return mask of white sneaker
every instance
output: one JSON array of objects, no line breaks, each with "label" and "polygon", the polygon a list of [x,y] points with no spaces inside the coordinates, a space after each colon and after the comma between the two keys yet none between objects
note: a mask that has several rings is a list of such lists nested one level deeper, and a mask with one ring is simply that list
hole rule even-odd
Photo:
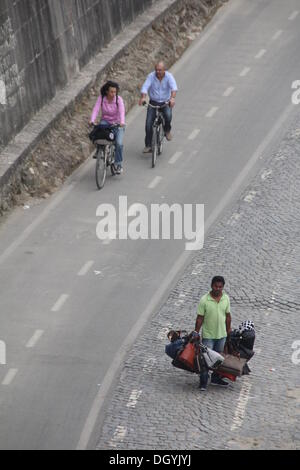
[{"label": "white sneaker", "polygon": [[143,149],[143,153],[151,153],[152,151],[151,147],[146,147]]}]

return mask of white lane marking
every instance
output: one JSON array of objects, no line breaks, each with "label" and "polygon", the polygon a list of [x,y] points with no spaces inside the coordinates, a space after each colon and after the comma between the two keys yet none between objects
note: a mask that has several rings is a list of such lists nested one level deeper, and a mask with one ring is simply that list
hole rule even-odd
[{"label": "white lane marking", "polygon": [[244,201],[250,203],[255,199],[257,192],[255,191],[250,191],[246,196],[244,199]]},{"label": "white lane marking", "polygon": [[37,343],[39,339],[40,339],[44,332],[43,330],[36,330],[36,331],[32,337],[28,342],[26,345],[26,348],[33,348]]},{"label": "white lane marking", "polygon": [[2,385],[8,386],[9,385],[10,385],[18,372],[18,369],[10,369],[7,373],[3,381],[2,380]]},{"label": "white lane marking", "polygon": [[128,403],[125,405],[129,408],[135,408],[139,398],[140,398],[141,394],[142,394],[142,390],[132,390],[131,394],[130,395]]},{"label": "white lane marking", "polygon": [[274,40],[278,39],[283,32],[283,30],[279,30],[273,35],[272,40]]},{"label": "white lane marking", "polygon": [[272,173],[272,170],[270,169],[268,170],[266,170],[262,173],[261,178],[263,180],[267,179]]},{"label": "white lane marking", "polygon": [[270,302],[272,304],[275,302],[276,298],[276,294],[278,293],[273,290]]},{"label": "white lane marking", "polygon": [[91,268],[93,266],[94,262],[95,261],[88,261],[80,270],[78,273],[78,276],[85,276]]},{"label": "white lane marking", "polygon": [[231,226],[234,226],[236,223],[240,218],[242,214],[240,213],[233,213],[231,217],[228,221],[227,224]]},{"label": "white lane marking", "polygon": [[200,129],[194,129],[188,137],[188,140],[194,140],[196,138],[200,131]]},{"label": "white lane marking", "polygon": [[146,373],[151,373],[157,361],[157,359],[156,358],[152,356],[152,357],[150,356],[146,361],[146,362],[143,367],[143,372]]},{"label": "white lane marking", "polygon": [[51,310],[53,312],[58,312],[63,306],[69,297],[70,296],[66,294],[62,294],[54,305]]},{"label": "white lane marking", "polygon": [[244,381],[239,397],[238,403],[236,408],[235,415],[233,419],[233,423],[231,427],[231,431],[233,431],[240,427],[241,427],[244,418],[247,405],[249,398],[249,396],[252,385],[247,377]]},{"label": "white lane marking", "polygon": [[167,333],[172,329],[172,325],[170,324],[166,325],[168,326],[162,328],[160,332],[158,333],[157,338],[159,340],[163,340],[167,339]]},{"label": "white lane marking", "polygon": [[185,303],[185,301],[183,300],[179,300],[175,302],[174,305],[174,306],[178,307],[183,306],[181,305]]},{"label": "white lane marking", "polygon": [[159,183],[161,182],[162,178],[161,176],[156,176],[148,186],[148,189],[153,189],[158,186]]},{"label": "white lane marking", "polygon": [[210,117],[209,118],[213,117],[215,113],[216,113],[219,108],[217,107],[212,107],[208,113],[207,112],[206,117]]},{"label": "white lane marking", "polygon": [[293,20],[298,16],[299,12],[300,11],[295,11],[289,16],[288,20],[292,21]]},{"label": "white lane marking", "polygon": [[[154,310],[158,308],[162,298],[171,287],[179,272],[190,263],[192,254],[188,251],[183,251],[174,264],[153,296],[145,309],[140,315],[137,321],[127,336],[112,360],[112,362],[102,381],[101,386],[88,415],[81,433],[77,446],[77,450],[83,450],[87,448],[98,418],[117,373],[120,369],[123,362],[127,357],[129,349],[136,340],[138,336],[149,320]],[[237,176],[216,207],[213,209],[205,223],[205,232],[207,233],[211,227],[236,194],[247,176],[259,158],[261,158],[270,143],[281,130],[284,123],[295,110],[295,106],[292,104],[288,104],[266,136],[248,160],[246,165]],[[235,6],[239,2],[234,2]]]},{"label": "white lane marking", "polygon": [[267,49],[261,49],[255,57],[257,59],[259,59],[263,57],[267,51],[265,50]]},{"label": "white lane marking", "polygon": [[192,44],[184,55],[170,70],[174,74],[178,71],[184,69],[186,63],[198,56],[197,55],[198,51],[214,33],[219,31],[220,27],[239,7],[239,2],[230,2],[225,9],[221,8],[218,10],[212,20],[206,28],[199,40],[197,40]]},{"label": "white lane marking", "polygon": [[4,81],[5,80],[0,79],[0,104],[5,105],[7,104],[7,98],[6,85]]},{"label": "white lane marking", "polygon": [[250,67],[246,67],[241,71],[240,76],[243,77],[247,75],[251,69]]},{"label": "white lane marking", "polygon": [[223,94],[224,97],[227,97],[231,95],[234,90],[234,87],[230,86],[232,87],[228,87]]},{"label": "white lane marking", "polygon": [[183,152],[179,151],[177,152],[170,158],[168,163],[171,164],[172,164],[176,163],[178,159],[182,156]]},{"label": "white lane marking", "polygon": [[122,443],[127,433],[127,428],[123,426],[118,426],[116,429],[112,438],[109,442],[109,445],[112,447],[116,448],[118,444]]},{"label": "white lane marking", "polygon": [[102,275],[102,271],[100,271],[94,270],[94,274],[97,276]]},{"label": "white lane marking", "polygon": [[273,309],[269,307],[269,309],[268,307],[266,313],[265,311],[265,316],[267,316],[267,318],[270,314],[272,310]]}]

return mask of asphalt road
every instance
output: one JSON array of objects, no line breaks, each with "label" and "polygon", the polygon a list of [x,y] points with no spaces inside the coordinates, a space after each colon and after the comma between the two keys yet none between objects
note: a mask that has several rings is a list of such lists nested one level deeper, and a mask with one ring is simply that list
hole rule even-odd
[{"label": "asphalt road", "polygon": [[129,115],[125,141],[125,173],[120,177],[109,178],[101,193],[96,190],[94,178],[94,161],[90,160],[75,173],[58,193],[47,201],[33,203],[29,209],[17,209],[0,228],[0,316],[1,320],[0,339],[6,343],[6,365],[0,365],[0,449],[63,449],[84,448],[92,435],[94,423],[103,414],[113,382],[126,351],[151,314],[162,302],[192,254],[185,251],[185,240],[116,240],[102,242],[96,237],[97,209],[100,204],[109,203],[118,208],[119,194],[128,196],[128,204],[141,203],[148,207],[152,203],[205,204],[205,230],[210,229],[225,207],[232,203],[254,172],[263,165],[264,158],[273,150],[297,109],[291,102],[291,83],[300,78],[298,58],[300,5],[298,0],[269,0],[259,1],[233,0],[221,10],[172,70],[180,88],[174,113],[174,140],[165,144],[163,154],[154,170],[150,170],[150,157],[142,154],[145,110],[136,107]]}]

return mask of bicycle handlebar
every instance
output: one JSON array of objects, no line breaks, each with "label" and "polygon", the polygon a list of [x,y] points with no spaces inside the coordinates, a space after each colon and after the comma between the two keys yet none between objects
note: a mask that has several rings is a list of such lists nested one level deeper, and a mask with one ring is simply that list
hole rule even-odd
[{"label": "bicycle handlebar", "polygon": [[165,102],[163,105],[160,105],[156,106],[151,104],[150,101],[148,104],[145,100],[143,103],[143,106],[148,107],[150,107],[156,109],[161,109],[169,105],[170,101]]},{"label": "bicycle handlebar", "polygon": [[102,129],[110,129],[119,128],[121,125],[119,123],[108,125],[100,124],[100,123],[98,124],[92,123],[93,127],[96,127],[100,125],[104,128]]}]

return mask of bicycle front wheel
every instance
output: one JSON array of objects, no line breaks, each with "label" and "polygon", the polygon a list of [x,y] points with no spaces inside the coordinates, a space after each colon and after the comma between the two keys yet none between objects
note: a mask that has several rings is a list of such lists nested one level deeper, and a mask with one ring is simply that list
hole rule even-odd
[{"label": "bicycle front wheel", "polygon": [[154,168],[156,163],[158,151],[158,129],[156,126],[153,130],[152,141],[152,168]]},{"label": "bicycle front wheel", "polygon": [[163,148],[164,129],[162,123],[159,127],[158,136],[158,155],[161,155]]},{"label": "bicycle front wheel", "polygon": [[102,189],[105,183],[107,169],[106,164],[106,156],[105,147],[99,147],[97,151],[96,170],[96,183],[99,190]]}]

